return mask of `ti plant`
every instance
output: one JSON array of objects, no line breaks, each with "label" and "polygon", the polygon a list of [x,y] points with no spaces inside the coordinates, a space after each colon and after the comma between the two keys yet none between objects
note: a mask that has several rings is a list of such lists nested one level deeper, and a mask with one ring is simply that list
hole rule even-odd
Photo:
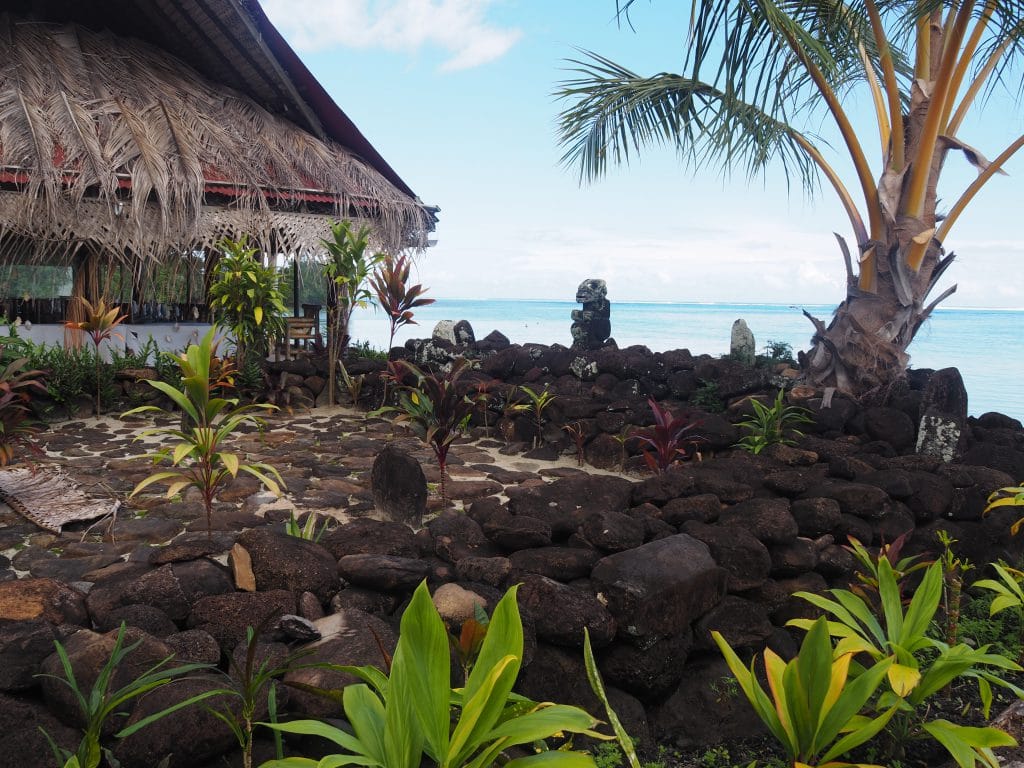
[{"label": "ti plant", "polygon": [[349,220],[331,223],[331,239],[325,239],[321,241],[327,251],[328,259],[321,270],[327,282],[327,303],[329,375],[328,388],[329,405],[336,405],[336,372],[350,339],[350,325],[352,314],[357,307],[367,307],[373,299],[373,294],[367,287],[367,283],[374,270],[385,258],[382,253],[367,254],[371,229],[365,226],[355,229]]},{"label": "ti plant", "polygon": [[408,285],[413,260],[409,256],[403,255],[396,257],[387,255],[371,277],[370,282],[380,305],[389,316],[390,330],[388,349],[389,358],[395,335],[399,327],[409,324],[415,324],[413,309],[434,303],[435,300],[422,297],[427,289],[420,284]]},{"label": "ti plant", "polygon": [[585,465],[585,451],[584,451],[587,434],[585,425],[580,421],[576,421],[562,426],[562,430],[569,435],[573,442],[576,452],[577,465],[581,467]]},{"label": "ti plant", "polygon": [[0,372],[0,467],[6,466],[14,460],[19,449],[39,450],[31,439],[39,428],[32,414],[30,407],[33,394],[45,394],[47,390],[43,382],[44,371],[38,370],[25,370],[29,363],[28,358],[17,358],[9,362]]},{"label": "ti plant", "polygon": [[741,438],[737,446],[754,454],[758,454],[767,447],[776,444],[793,444],[793,437],[802,437],[803,433],[796,428],[797,424],[813,422],[806,409],[796,406],[789,406],[784,403],[784,390],[780,389],[771,406],[767,406],[756,399],[751,399],[751,404],[754,409],[754,415],[742,421],[738,425],[747,430],[748,434]]},{"label": "ti plant", "polygon": [[516,403],[511,406],[513,411],[527,413],[531,418],[534,430],[533,447],[537,447],[543,443],[543,429],[545,422],[545,413],[557,396],[549,392],[547,384],[541,392],[524,385],[519,387],[520,391],[525,394],[528,400],[522,403]]},{"label": "ti plant", "polygon": [[892,659],[882,659],[857,676],[850,675],[854,650],[833,649],[826,620],[820,618],[810,624],[797,656],[787,663],[770,649],[764,650],[764,664],[770,690],[766,692],[756,678],[753,662],[748,670],[719,632],[713,630],[712,635],[741,689],[759,717],[786,752],[792,766],[799,768],[837,768],[854,765],[840,760],[844,755],[873,738],[885,727],[897,710],[895,702],[874,718],[863,717],[859,713],[876,693],[892,664]]},{"label": "ti plant", "polygon": [[259,259],[257,249],[249,246],[246,237],[239,240],[223,239],[218,244],[221,253],[212,268],[212,279],[209,290],[209,307],[219,312],[224,324],[231,329],[236,347],[236,368],[243,369],[247,355],[251,353],[259,359],[266,358],[271,343],[285,335],[284,303],[280,285],[280,276],[275,268],[263,265]]},{"label": "ti plant", "polygon": [[[974,679],[978,684],[984,715],[988,717],[992,701],[992,684],[1002,686],[1023,697],[1023,691],[1001,677],[1000,673],[1022,671],[1020,666],[1001,655],[988,652],[988,646],[972,648],[962,643],[953,646],[928,636],[929,627],[935,621],[943,588],[943,565],[936,561],[928,567],[908,606],[904,610],[893,567],[886,558],[878,560],[878,589],[881,615],[874,614],[872,605],[863,598],[847,590],[833,589],[830,597],[804,592],[795,593],[829,615],[828,631],[839,640],[835,652],[863,654],[877,664],[888,660],[888,689],[879,696],[874,705],[879,712],[895,706],[897,710],[886,730],[891,758],[898,759],[911,739],[931,738],[939,742],[962,768],[973,768],[976,762],[996,768],[998,764],[992,752],[992,747],[1016,745],[1008,734],[994,728],[972,728],[951,723],[943,719],[929,720],[930,699],[958,678]],[[789,625],[810,629],[813,622],[795,618]]]},{"label": "ti plant", "polygon": [[691,420],[685,416],[674,417],[670,410],[661,406],[652,398],[647,401],[651,408],[654,420],[654,426],[634,429],[630,436],[643,444],[643,456],[648,467],[655,473],[663,473],[680,461],[688,457],[687,447],[691,448],[704,439],[691,431],[698,427],[700,422]]},{"label": "ti plant", "polygon": [[[541,764],[558,768],[594,768],[594,759],[586,753],[547,749],[544,739],[573,732],[604,738],[592,730],[598,722],[583,710],[572,706],[533,702],[511,692],[523,657],[523,632],[516,599],[516,587],[511,588],[497,605],[480,648],[478,659],[462,688],[451,688],[450,646],[444,624],[432,602],[425,584],[420,584],[402,618],[399,639],[388,676],[374,668],[342,668],[359,676],[364,682],[344,688],[343,709],[351,728],[346,730],[312,719],[265,725],[285,733],[321,736],[342,751],[317,761],[299,756],[265,762],[260,768],[313,768],[317,766],[359,765],[392,768],[418,768],[425,763],[444,768],[488,768],[499,763],[507,768],[525,768]],[[541,750],[538,754],[508,758],[504,751],[523,744]]]},{"label": "ti plant", "polygon": [[[459,384],[461,378],[469,369],[469,362],[462,357],[452,362],[450,370],[440,375],[429,373],[406,361],[397,361],[389,364],[392,378],[399,383],[398,405],[382,407],[370,415],[397,413],[393,423],[405,425],[433,450],[440,472],[440,488],[442,507],[447,505],[446,485],[447,459],[451,444],[462,435],[468,426],[477,401],[462,393]],[[403,383],[411,378],[414,383]]]},{"label": "ti plant", "polygon": [[[212,512],[214,499],[221,488],[241,471],[253,476],[273,493],[280,495],[281,476],[274,467],[261,462],[243,463],[238,455],[225,449],[225,443],[239,427],[245,424],[263,425],[256,412],[276,410],[275,406],[267,404],[238,405],[238,400],[216,396],[216,392],[229,378],[224,370],[217,379],[216,326],[206,334],[198,345],[190,345],[184,353],[176,357],[182,376],[182,389],[177,389],[163,381],[147,381],[150,385],[168,397],[190,421],[179,428],[157,427],[145,430],[138,439],[156,435],[172,439],[174,444],[145,455],[156,466],[169,462],[170,468],[155,472],[138,483],[130,495],[135,495],[154,483],[167,484],[167,499],[188,487],[195,487],[201,494],[206,517],[208,535],[212,537]],[[148,405],[127,411],[125,416],[148,412],[166,413],[161,407]]]},{"label": "ti plant", "polygon": [[95,416],[101,415],[102,404],[101,399],[102,385],[100,347],[102,343],[116,337],[124,340],[124,336],[115,330],[126,318],[126,315],[119,315],[119,308],[115,306],[108,308],[105,299],[101,298],[94,304],[83,298],[79,298],[84,310],[84,319],[77,321],[68,321],[64,326],[70,330],[76,330],[85,332],[94,344],[95,358],[95,381],[96,385],[95,400]]},{"label": "ti plant", "polygon": [[[50,745],[58,765],[67,768],[98,768],[105,757],[110,765],[117,765],[110,751],[101,745],[100,740],[105,725],[110,718],[122,714],[128,704],[153,690],[195,671],[207,669],[208,665],[193,663],[170,667],[171,656],[157,663],[118,689],[111,690],[114,677],[118,668],[133,651],[141,644],[141,640],[125,646],[126,627],[122,622],[109,657],[100,670],[90,690],[85,692],[81,689],[65,647],[58,641],[54,642],[62,667],[63,677],[52,676],[71,691],[85,724],[81,741],[74,753],[60,748],[44,729],[43,733]],[[203,693],[180,702],[151,715],[116,733],[116,738],[125,738],[158,720],[176,711],[192,705],[215,694]]]}]

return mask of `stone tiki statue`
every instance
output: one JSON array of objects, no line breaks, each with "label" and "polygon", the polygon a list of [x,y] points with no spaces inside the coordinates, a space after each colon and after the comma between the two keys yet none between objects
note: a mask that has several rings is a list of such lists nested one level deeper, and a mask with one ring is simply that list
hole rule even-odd
[{"label": "stone tiki statue", "polygon": [[573,310],[571,314],[572,321],[571,332],[573,340],[572,349],[595,349],[600,347],[610,338],[610,303],[607,299],[607,289],[605,281],[600,279],[587,279],[579,285],[576,295],[576,301],[582,304],[582,310]]}]

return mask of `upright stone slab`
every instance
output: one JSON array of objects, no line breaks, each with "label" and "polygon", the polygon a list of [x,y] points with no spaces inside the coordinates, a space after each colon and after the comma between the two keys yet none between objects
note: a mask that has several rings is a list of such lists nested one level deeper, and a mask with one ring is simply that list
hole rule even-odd
[{"label": "upright stone slab", "polygon": [[929,380],[922,401],[916,448],[918,454],[933,456],[949,462],[961,455],[965,447],[968,406],[968,397],[960,372],[955,368],[946,368],[935,372]]},{"label": "upright stone slab", "polygon": [[415,527],[419,526],[426,511],[427,487],[425,476],[419,463],[415,458],[389,443],[376,457],[371,472],[371,484],[374,503],[377,509],[387,520],[406,523]]},{"label": "upright stone slab", "polygon": [[602,558],[594,567],[591,578],[600,600],[605,603],[618,624],[620,636],[625,635],[642,646],[687,631],[693,621],[719,603],[726,593],[727,573],[716,564],[705,544],[686,534],[678,534]]},{"label": "upright stone slab", "polygon": [[743,319],[737,319],[732,326],[730,342],[730,356],[737,361],[749,364],[754,362],[756,354],[756,345],[753,333]]}]

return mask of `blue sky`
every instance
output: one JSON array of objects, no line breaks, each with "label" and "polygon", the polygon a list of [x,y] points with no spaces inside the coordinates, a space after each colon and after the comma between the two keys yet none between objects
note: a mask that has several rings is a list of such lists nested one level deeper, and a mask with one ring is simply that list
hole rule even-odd
[{"label": "blue sky", "polygon": [[[852,241],[846,217],[826,188],[809,202],[798,188],[788,194],[782,173],[774,168],[765,179],[723,178],[713,170],[691,175],[669,151],[657,151],[591,185],[580,187],[575,171],[560,166],[555,124],[560,105],[551,97],[577,47],[591,49],[642,74],[681,70],[689,4],[665,0],[636,4],[634,30],[616,25],[614,0],[261,0],[268,15],[328,91],[388,161],[425,202],[441,206],[436,245],[419,260],[420,279],[436,297],[572,299],[579,281],[603,277],[614,300],[759,302],[829,304],[841,301],[844,269],[833,231]],[[944,284],[960,284],[947,306],[1024,307],[1024,280],[1018,279],[1024,246],[1019,227],[1024,151],[1007,166],[1010,176],[994,179],[959,222],[946,245],[959,255]],[[959,137],[992,158],[1024,130],[1021,112],[997,97],[982,119],[966,124]],[[946,175],[951,199],[975,174],[959,155],[949,156]],[[855,114],[870,106],[853,99],[846,104]],[[869,158],[878,163],[877,141],[870,142]]]}]

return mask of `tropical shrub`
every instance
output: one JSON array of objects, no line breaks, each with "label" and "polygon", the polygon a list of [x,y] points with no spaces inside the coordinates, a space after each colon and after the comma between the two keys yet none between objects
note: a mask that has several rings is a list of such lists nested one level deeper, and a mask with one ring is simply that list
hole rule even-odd
[{"label": "tropical shrub", "polygon": [[[829,591],[832,597],[804,592],[795,593],[832,617],[828,624],[829,632],[838,639],[835,654],[862,653],[875,664],[888,660],[888,687],[873,704],[875,711],[886,711],[895,705],[896,713],[886,727],[888,757],[898,758],[912,739],[930,738],[940,743],[963,768],[973,768],[976,760],[995,767],[992,747],[1016,745],[1011,737],[995,728],[972,728],[951,723],[942,719],[928,720],[929,700],[956,679],[976,680],[986,719],[992,703],[992,685],[1002,686],[1023,697],[1024,691],[1004,679],[1001,673],[1021,671],[1021,666],[983,646],[974,648],[962,643],[953,646],[929,636],[929,628],[936,619],[943,588],[942,563],[934,562],[929,567],[905,610],[893,569],[887,559],[881,557],[878,561],[878,590],[881,612],[877,617],[870,602],[848,590],[834,589]],[[789,622],[793,626],[809,629],[813,623],[804,618]]]},{"label": "tropical shrub", "polygon": [[[276,468],[261,462],[243,463],[237,454],[225,450],[225,443],[242,424],[263,425],[256,412],[276,410],[275,406],[267,404],[238,405],[238,400],[216,396],[217,392],[230,384],[230,369],[222,366],[217,357],[216,327],[212,327],[198,345],[190,345],[185,353],[176,357],[182,379],[182,389],[177,389],[163,381],[148,381],[150,385],[168,397],[183,413],[183,423],[179,428],[159,427],[144,430],[138,439],[154,435],[172,438],[172,444],[141,457],[151,460],[154,466],[169,463],[170,467],[155,472],[138,483],[130,495],[134,496],[154,483],[166,483],[168,499],[189,486],[201,492],[206,518],[208,535],[212,535],[212,508],[217,492],[241,470],[256,478],[273,493],[280,495],[281,478]],[[124,416],[146,413],[167,413],[158,406],[146,405],[127,411]]]},{"label": "tropical shrub", "polygon": [[365,681],[343,689],[343,706],[351,731],[311,719],[264,725],[285,733],[321,736],[343,751],[320,760],[296,757],[267,761],[260,768],[310,768],[314,766],[364,765],[385,768],[420,768],[425,758],[441,768],[487,768],[498,763],[507,748],[530,744],[541,752],[502,763],[508,768],[523,768],[539,764],[570,768],[595,766],[590,754],[548,749],[543,740],[567,733],[582,733],[601,738],[593,729],[598,722],[583,710],[570,706],[546,703],[537,704],[511,692],[522,662],[523,635],[514,586],[496,606],[476,662],[463,688],[452,689],[448,635],[424,583],[418,587],[402,618],[399,639],[388,676],[374,668],[343,668]]},{"label": "tropical shrub", "polygon": [[124,341],[124,336],[115,330],[128,316],[119,314],[119,308],[115,306],[108,309],[105,298],[100,298],[95,305],[82,297],[78,299],[84,310],[85,318],[80,321],[69,321],[64,325],[71,330],[77,330],[85,332],[94,344],[95,360],[95,412],[97,416],[101,415],[102,403],[103,376],[101,372],[102,362],[100,354],[100,345],[104,342],[116,337]]},{"label": "tropical shrub", "polygon": [[381,253],[367,254],[371,229],[364,226],[355,231],[350,221],[342,221],[331,224],[331,239],[321,241],[327,250],[329,259],[323,266],[322,273],[327,282],[327,306],[329,377],[328,387],[329,405],[336,404],[336,366],[343,357],[350,338],[350,323],[352,314],[356,308],[368,306],[375,295],[365,286],[371,275],[385,257]]},{"label": "tropical shrub", "polygon": [[285,524],[285,533],[289,536],[315,542],[319,542],[327,531],[331,519],[326,517],[318,529],[318,514],[314,511],[309,512],[301,524],[296,517],[293,510]]},{"label": "tropical shrub", "polygon": [[439,375],[426,372],[406,361],[397,361],[389,364],[392,378],[399,383],[397,406],[387,406],[374,411],[371,415],[397,413],[393,423],[405,425],[433,450],[440,472],[440,489],[443,507],[447,504],[446,487],[447,456],[452,443],[464,433],[467,428],[477,401],[460,391],[459,383],[462,377],[470,368],[468,361],[459,357],[452,364],[449,370]]},{"label": "tropical shrub", "polygon": [[826,768],[851,765],[837,760],[877,735],[898,710],[898,703],[892,703],[880,714],[870,719],[859,714],[877,692],[892,664],[892,659],[880,659],[858,675],[851,677],[850,670],[855,650],[833,648],[826,619],[820,618],[809,625],[797,656],[787,663],[770,649],[764,650],[764,663],[770,694],[762,688],[756,677],[753,662],[748,670],[719,632],[713,630],[712,635],[745,696],[773,736],[783,747],[794,766]]},{"label": "tropical shrub", "polygon": [[259,261],[257,248],[248,247],[247,238],[238,240],[224,239],[217,244],[221,252],[212,269],[211,282],[208,294],[210,308],[219,313],[220,322],[231,330],[236,349],[236,367],[242,368],[249,350],[259,358],[266,358],[271,344],[285,335],[285,309],[280,284],[280,276],[273,267],[265,266]]},{"label": "tropical shrub", "polygon": [[420,284],[408,285],[412,264],[411,258],[405,255],[398,256],[386,255],[370,279],[370,284],[374,291],[380,307],[389,315],[390,332],[387,354],[389,358],[397,329],[405,325],[415,324],[413,309],[431,304],[436,300],[422,297],[427,289]]},{"label": "tropical shrub", "polygon": [[527,396],[527,402],[510,404],[511,409],[515,412],[524,412],[530,415],[534,430],[533,447],[538,447],[543,441],[543,429],[545,422],[544,413],[557,396],[549,392],[547,384],[540,392],[522,384],[517,389]]},{"label": "tropical shrub", "polygon": [[[109,766],[118,764],[109,750],[101,745],[100,740],[105,725],[110,718],[119,715],[127,703],[190,673],[210,668],[206,664],[190,663],[172,667],[168,666],[173,657],[162,660],[118,689],[111,690],[114,675],[121,663],[141,644],[141,640],[125,646],[125,626],[122,622],[109,657],[100,670],[90,690],[84,692],[80,687],[65,648],[59,641],[53,641],[62,666],[63,677],[50,676],[71,690],[85,724],[81,741],[74,753],[60,748],[43,729],[59,768],[98,768],[105,758]],[[214,694],[199,694],[158,712],[116,733],[116,738],[124,738],[176,711],[192,705]]]},{"label": "tropical shrub", "polygon": [[737,446],[754,454],[758,454],[767,447],[774,444],[793,444],[793,437],[800,437],[804,434],[798,430],[795,425],[812,421],[806,409],[800,407],[784,405],[784,390],[780,389],[772,405],[768,407],[756,399],[749,400],[755,412],[753,416],[738,423],[741,428],[748,430],[748,434],[741,438]]},{"label": "tropical shrub", "polygon": [[631,438],[640,441],[644,446],[642,452],[647,466],[655,473],[663,473],[680,461],[688,458],[688,448],[692,448],[704,438],[690,433],[701,424],[685,416],[674,417],[670,410],[659,405],[652,397],[647,402],[651,408],[655,422],[653,426],[634,429],[630,434]]},{"label": "tropical shrub", "polygon": [[1021,585],[1024,581],[1024,573],[1018,569],[1010,568],[1000,563],[995,563],[990,566],[996,573],[998,579],[979,579],[972,584],[974,588],[986,590],[992,594],[992,599],[989,610],[989,616],[993,617],[1002,612],[1009,610],[1014,614],[1017,620],[1018,635],[1016,639],[1018,650],[1017,663],[1024,661],[1024,590]]},{"label": "tropical shrub", "polygon": [[[1014,486],[1001,488],[995,491],[989,496],[987,505],[983,513],[987,514],[993,509],[1009,506],[1024,506],[1024,483]],[[1016,535],[1024,523],[1024,516],[1015,522],[1011,527],[1011,534]]]},{"label": "tropical shrub", "polygon": [[[5,466],[12,462],[21,449],[36,450],[33,441],[33,437],[40,427],[30,406],[34,395],[44,394],[46,390],[43,381],[44,372],[40,370],[26,370],[29,364],[28,358],[18,358],[6,363],[0,373],[0,466]],[[0,358],[3,351],[0,346]]]}]

